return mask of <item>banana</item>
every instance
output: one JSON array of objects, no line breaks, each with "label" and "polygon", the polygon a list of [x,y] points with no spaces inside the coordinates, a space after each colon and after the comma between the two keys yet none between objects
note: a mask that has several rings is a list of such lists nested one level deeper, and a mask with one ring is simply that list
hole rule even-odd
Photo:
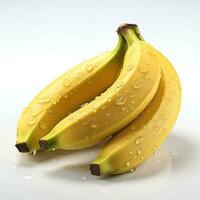
[{"label": "banana", "polygon": [[136,25],[129,25],[125,24],[118,29],[118,33],[124,37],[127,43],[128,47],[124,60],[123,66],[119,76],[115,82],[102,94],[88,104],[74,112],[62,120],[51,130],[49,134],[40,139],[39,143],[42,149],[59,149],[72,150],[85,148],[94,145],[123,128],[139,115],[147,106],[150,102],[155,94],[159,84],[161,71],[160,69],[158,55],[154,49],[143,40]]},{"label": "banana", "polygon": [[90,166],[91,174],[96,175],[102,175],[121,174],[130,171],[135,168],[142,163],[151,156],[164,141],[169,134],[177,118],[180,109],[181,101],[181,89],[179,79],[174,69],[169,61],[160,53],[159,54],[161,66],[161,80],[157,91],[152,101],[139,117],[132,122],[125,128],[117,133],[110,141],[100,152],[96,160],[93,161]]},{"label": "banana", "polygon": [[114,50],[100,55],[83,62],[77,65],[59,77],[42,90],[30,103],[23,111],[19,120],[17,128],[17,141],[15,145],[20,152],[32,152],[39,149],[39,145],[38,142],[40,138],[44,136],[62,119],[79,108],[83,104],[93,99],[102,92],[106,90],[116,79],[119,74],[127,47],[123,38],[119,36],[118,44]]}]

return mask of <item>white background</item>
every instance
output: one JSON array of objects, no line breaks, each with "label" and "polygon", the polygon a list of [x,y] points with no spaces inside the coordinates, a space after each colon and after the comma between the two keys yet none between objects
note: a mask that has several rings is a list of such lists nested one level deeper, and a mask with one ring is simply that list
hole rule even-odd
[{"label": "white background", "polygon": [[[8,200],[13,199],[88,199],[102,200],[109,199],[165,200],[174,199],[200,199],[199,187],[200,183],[200,131],[199,127],[200,117],[200,97],[199,93],[200,77],[200,22],[200,4],[198,0],[171,1],[140,1],[130,0],[116,1],[62,0],[36,0],[32,1],[28,0],[0,0],[0,70],[1,74],[0,83],[0,189],[0,199]],[[183,95],[182,109],[177,122],[169,138],[154,156],[143,164],[133,173],[107,178],[101,178],[93,177],[89,174],[88,163],[95,158],[98,149],[89,149],[82,152],[51,152],[44,154],[36,154],[35,157],[18,153],[14,146],[16,135],[16,124],[22,109],[40,89],[56,77],[80,61],[104,51],[112,49],[117,41],[116,29],[123,22],[137,23],[144,38],[167,56],[174,65],[182,81]]]}]

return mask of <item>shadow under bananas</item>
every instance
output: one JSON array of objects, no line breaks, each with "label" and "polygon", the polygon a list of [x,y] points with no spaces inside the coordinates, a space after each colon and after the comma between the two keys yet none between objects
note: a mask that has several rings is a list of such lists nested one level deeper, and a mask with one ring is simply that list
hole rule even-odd
[{"label": "shadow under bananas", "polygon": [[[161,146],[153,156],[152,156],[135,170],[134,172],[121,175],[117,175],[100,177],[92,176],[89,170],[89,161],[94,159],[96,154],[95,152],[90,158],[90,155],[85,155],[82,150],[78,153],[84,154],[82,159],[75,164],[71,164],[60,167],[47,172],[47,176],[60,179],[64,181],[76,181],[80,182],[80,180],[85,180],[95,182],[99,184],[109,184],[111,183],[116,184],[122,182],[132,181],[132,182],[136,181],[140,181],[156,179],[160,186],[162,185],[161,182],[166,183],[170,176],[171,172],[178,171],[182,167],[186,167],[189,162],[194,159],[192,155],[193,155],[193,147],[192,143],[189,138],[185,139],[186,138],[181,137],[181,133],[172,133],[163,146]],[[96,148],[91,148],[90,150],[96,150]]]}]

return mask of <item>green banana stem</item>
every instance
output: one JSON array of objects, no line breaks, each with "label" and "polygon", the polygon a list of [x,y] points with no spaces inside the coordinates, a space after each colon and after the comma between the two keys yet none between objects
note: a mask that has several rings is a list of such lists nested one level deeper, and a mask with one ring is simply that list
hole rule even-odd
[{"label": "green banana stem", "polygon": [[127,48],[126,42],[122,35],[119,34],[118,41],[118,42],[114,50],[113,49],[114,55],[118,56],[116,57],[120,57],[124,54],[118,53],[122,51],[124,52],[128,49]]},{"label": "green banana stem", "polygon": [[128,45],[132,45],[135,41],[142,42],[140,41],[144,41],[144,40],[141,34],[137,25],[135,24],[122,24],[117,30],[118,34],[123,36],[125,38]]}]

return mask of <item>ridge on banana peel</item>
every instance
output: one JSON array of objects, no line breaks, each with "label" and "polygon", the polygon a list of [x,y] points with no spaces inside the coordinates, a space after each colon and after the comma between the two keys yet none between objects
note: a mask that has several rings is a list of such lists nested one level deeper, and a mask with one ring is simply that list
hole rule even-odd
[{"label": "ridge on banana peel", "polygon": [[77,65],[59,77],[43,89],[29,104],[23,111],[19,120],[17,130],[17,138],[16,147],[21,152],[32,152],[39,149],[39,145],[38,142],[40,138],[44,136],[62,119],[79,108],[83,104],[90,101],[102,92],[106,90],[115,80],[119,74],[126,49],[126,44],[123,38],[119,35],[118,43],[113,51],[96,56]]},{"label": "ridge on banana peel", "polygon": [[160,59],[160,63],[162,71],[161,76],[161,80],[157,91],[153,99],[146,109],[142,112],[140,116],[133,121],[126,127],[117,133],[101,150],[97,158],[92,162],[90,166],[91,174],[99,176],[100,175],[122,174],[131,171],[150,157],[164,141],[169,134],[177,118],[180,109],[181,101],[181,89],[179,79],[173,67],[169,61],[159,52]]},{"label": "ridge on banana peel", "polygon": [[136,25],[131,25],[131,29],[129,26],[123,26],[118,29],[118,33],[124,37],[127,43],[128,48],[126,52],[122,69],[116,81],[102,94],[88,104],[74,112],[61,121],[51,130],[49,134],[40,139],[39,143],[42,149],[59,149],[72,150],[85,148],[96,144],[123,128],[133,120],[145,109],[152,99],[156,92],[159,84],[161,71],[160,70],[158,55],[154,49],[143,40]]}]

